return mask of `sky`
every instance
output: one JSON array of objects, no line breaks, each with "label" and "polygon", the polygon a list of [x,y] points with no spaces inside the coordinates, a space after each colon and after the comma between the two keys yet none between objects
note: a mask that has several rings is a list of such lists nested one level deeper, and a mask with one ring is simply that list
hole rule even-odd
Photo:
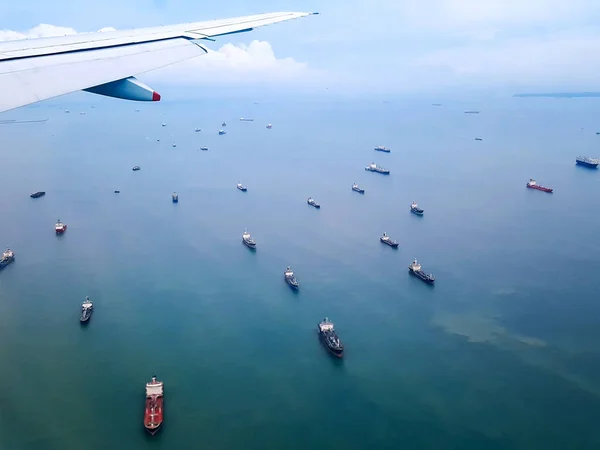
[{"label": "sky", "polygon": [[104,0],[100,2],[76,2],[37,0],[24,0],[3,5],[0,17],[0,40],[36,37],[113,28],[121,29],[232,17],[274,11],[318,11],[320,15],[269,26],[236,36],[223,37],[207,45],[216,52],[171,67],[139,76],[144,82],[167,86],[241,87],[265,85],[291,91],[331,89],[344,92],[377,93],[438,92],[476,88],[501,91],[600,91],[600,1],[596,0],[323,0],[268,0],[213,2],[182,0]]}]

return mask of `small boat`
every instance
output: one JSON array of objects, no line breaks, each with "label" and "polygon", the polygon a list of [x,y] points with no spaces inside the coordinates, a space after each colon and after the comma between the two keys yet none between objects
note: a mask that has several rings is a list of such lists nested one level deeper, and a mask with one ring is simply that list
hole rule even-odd
[{"label": "small boat", "polygon": [[378,166],[373,162],[369,166],[365,167],[365,170],[368,171],[374,172],[386,175],[390,175],[390,171],[386,169],[382,168]]},{"label": "small boat", "polygon": [[482,138],[480,137],[475,137],[475,140],[478,141],[482,141]]},{"label": "small boat", "polygon": [[254,121],[254,119],[250,118],[242,118],[244,117],[240,118],[240,121]]},{"label": "small boat", "polygon": [[82,304],[82,310],[80,320],[83,323],[89,321],[93,311],[93,304],[90,300],[88,296],[87,295],[85,300]]},{"label": "small boat", "polygon": [[58,236],[58,234],[62,234],[66,231],[67,227],[67,225],[62,223],[59,219],[55,225],[55,232]]},{"label": "small boat", "polygon": [[199,132],[202,130],[199,128],[195,128],[195,132]]},{"label": "small boat", "polygon": [[479,111],[477,110],[467,110],[463,112],[466,114],[479,114]]},{"label": "small boat", "polygon": [[162,425],[163,419],[163,389],[164,385],[162,381],[158,381],[154,375],[150,383],[146,383],[146,396],[144,416],[144,428],[152,435],[156,434]]},{"label": "small boat", "polygon": [[411,212],[417,215],[422,216],[424,212],[424,210],[417,206],[419,205],[414,201],[411,203],[410,210]]},{"label": "small boat", "polygon": [[320,208],[320,204],[316,202],[317,201],[312,198],[313,197],[309,197],[307,200],[307,204],[314,207],[318,209]]},{"label": "small boat", "polygon": [[166,123],[162,123],[162,127],[166,127],[167,124]]},{"label": "small boat", "polygon": [[246,192],[247,191],[247,187],[244,186],[240,183],[237,184],[237,189],[238,189],[243,192]]},{"label": "small boat", "polygon": [[172,195],[172,202],[174,203],[178,203],[178,194],[174,192]]},{"label": "small boat", "polygon": [[290,287],[294,289],[298,289],[299,287],[299,283],[296,278],[290,266],[288,266],[284,272],[285,281],[287,282]]},{"label": "small boat", "polygon": [[40,191],[30,194],[30,197],[33,198],[38,198],[43,196],[47,193],[43,191]]},{"label": "small boat", "polygon": [[533,189],[549,193],[553,193],[553,189],[539,185],[537,183],[534,179],[530,179],[528,183],[526,185],[527,188]]},{"label": "small boat", "polygon": [[576,159],[576,164],[591,168],[597,168],[600,163],[600,159],[587,157],[588,156],[578,156]]},{"label": "small boat", "polygon": [[140,166],[136,166],[138,165],[132,167],[133,172],[134,171],[139,171],[141,169]]},{"label": "small boat", "polygon": [[201,149],[200,150],[204,151],[208,151],[208,147],[207,146],[203,146],[199,148]]},{"label": "small boat", "polygon": [[251,249],[255,249],[256,247],[256,241],[252,239],[250,234],[246,229],[242,235],[242,239],[244,244]]},{"label": "small boat", "polygon": [[173,142],[172,147],[176,147],[176,143],[174,143]]},{"label": "small boat", "polygon": [[222,127],[228,126],[227,125],[227,123],[226,122],[222,122]]},{"label": "small boat", "polygon": [[218,135],[225,135],[226,133],[224,130],[220,129],[218,133],[220,134]]},{"label": "small boat", "polygon": [[398,242],[397,242],[393,240],[384,232],[380,239],[381,242],[386,244],[393,248],[398,248],[399,245]]},{"label": "small boat", "polygon": [[384,152],[389,153],[392,151],[388,148],[384,146],[375,146],[374,149],[376,151]]},{"label": "small boat", "polygon": [[359,187],[358,184],[354,183],[353,182],[352,189],[352,190],[361,194],[364,194],[365,192],[365,190]]},{"label": "small boat", "polygon": [[87,112],[82,112],[84,111],[80,112],[80,115],[85,115],[86,113]]},{"label": "small boat", "polygon": [[268,129],[272,129],[272,124],[267,124],[266,128]]},{"label": "small boat", "polygon": [[120,194],[120,190],[114,190],[114,193],[118,194],[119,192]]},{"label": "small boat", "polygon": [[7,266],[14,261],[15,257],[15,253],[9,248],[7,248],[2,254],[0,258],[0,270]]},{"label": "small boat", "polygon": [[344,349],[343,345],[341,341],[337,335],[334,328],[334,324],[326,317],[322,322],[318,324],[318,329],[320,338],[323,343],[329,352],[335,356],[341,358],[343,355]]},{"label": "small boat", "polygon": [[421,266],[415,258],[412,263],[408,267],[409,273],[417,277],[423,281],[428,284],[434,284],[435,279],[432,274],[427,274],[421,270]]},{"label": "small boat", "polygon": [[[65,113],[70,113],[70,111],[69,110],[65,110]],[[596,133],[599,134],[600,134],[600,133]]]}]

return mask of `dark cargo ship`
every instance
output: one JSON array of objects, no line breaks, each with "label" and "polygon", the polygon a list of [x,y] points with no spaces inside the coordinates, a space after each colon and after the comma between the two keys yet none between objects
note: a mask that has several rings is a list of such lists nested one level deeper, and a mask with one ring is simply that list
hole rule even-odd
[{"label": "dark cargo ship", "polygon": [[15,255],[13,251],[8,248],[3,252],[3,253],[1,257],[0,258],[0,270],[7,266],[14,261],[15,257]]},{"label": "dark cargo ship", "polygon": [[415,276],[423,281],[428,284],[434,284],[435,279],[432,274],[427,274],[421,270],[421,266],[415,258],[412,263],[408,267],[409,273]]},{"label": "dark cargo ship", "polygon": [[152,381],[146,384],[146,396],[144,418],[144,427],[151,435],[155,435],[160,428],[163,422],[164,409],[163,406],[163,382],[156,379],[156,376],[152,376]]},{"label": "dark cargo ship", "polygon": [[287,282],[290,287],[294,289],[298,289],[299,287],[299,283],[296,278],[290,266],[288,266],[284,272],[285,281]]},{"label": "dark cargo ship", "polygon": [[377,166],[374,162],[369,165],[370,166],[365,167],[365,170],[368,171],[374,172],[386,175],[390,175],[390,171],[381,167]]},{"label": "dark cargo ship", "polygon": [[580,156],[576,158],[576,164],[591,168],[597,168],[600,163],[600,159],[587,157],[585,156]]},{"label": "dark cargo ship", "polygon": [[247,187],[244,186],[240,183],[237,184],[237,189],[238,189],[243,192],[246,192],[247,191]]},{"label": "dark cargo ship", "polygon": [[172,196],[172,202],[174,203],[178,203],[178,195],[177,193],[173,193]]},{"label": "dark cargo ship", "polygon": [[307,204],[314,207],[315,208],[319,209],[320,208],[320,204],[316,202],[317,201],[312,198],[313,197],[309,197],[307,200]]},{"label": "dark cargo ship", "polygon": [[413,201],[411,205],[410,210],[411,212],[417,215],[422,216],[424,212],[424,210],[417,206],[419,205],[414,201]]},{"label": "dark cargo ship", "polygon": [[82,310],[80,318],[80,322],[84,323],[89,321],[93,311],[93,304],[90,300],[88,296],[87,295],[85,300],[82,304]]},{"label": "dark cargo ship", "polygon": [[364,194],[365,192],[365,190],[359,187],[358,184],[354,183],[352,186],[352,190],[361,194]]},{"label": "dark cargo ship", "polygon": [[318,324],[319,335],[321,340],[329,352],[337,357],[341,358],[343,355],[344,349],[343,345],[336,332],[334,328],[334,324],[330,322],[328,318],[325,318],[322,322]]},{"label": "dark cargo ship", "polygon": [[381,242],[388,245],[393,248],[398,248],[399,245],[398,242],[397,242],[393,240],[384,232],[380,239]]},{"label": "dark cargo ship", "polygon": [[38,198],[43,196],[47,193],[43,191],[40,191],[30,194],[30,197],[33,198]]}]

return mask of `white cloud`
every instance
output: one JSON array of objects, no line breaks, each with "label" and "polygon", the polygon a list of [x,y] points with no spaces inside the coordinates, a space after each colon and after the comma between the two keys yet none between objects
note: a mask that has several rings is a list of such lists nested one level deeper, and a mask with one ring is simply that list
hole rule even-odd
[{"label": "white cloud", "polygon": [[5,41],[36,38],[60,36],[76,34],[76,31],[72,28],[68,27],[64,27],[46,24],[41,24],[24,32],[20,32],[11,30],[0,30],[0,41]]}]

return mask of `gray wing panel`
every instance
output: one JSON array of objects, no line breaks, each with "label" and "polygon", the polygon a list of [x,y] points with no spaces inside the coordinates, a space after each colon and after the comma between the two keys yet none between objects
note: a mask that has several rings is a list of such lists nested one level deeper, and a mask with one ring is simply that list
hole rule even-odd
[{"label": "gray wing panel", "polygon": [[3,61],[0,65],[0,112],[53,97],[95,86],[159,68],[204,54],[208,51],[197,44],[185,38],[174,38],[160,41],[112,48],[92,50]]}]

